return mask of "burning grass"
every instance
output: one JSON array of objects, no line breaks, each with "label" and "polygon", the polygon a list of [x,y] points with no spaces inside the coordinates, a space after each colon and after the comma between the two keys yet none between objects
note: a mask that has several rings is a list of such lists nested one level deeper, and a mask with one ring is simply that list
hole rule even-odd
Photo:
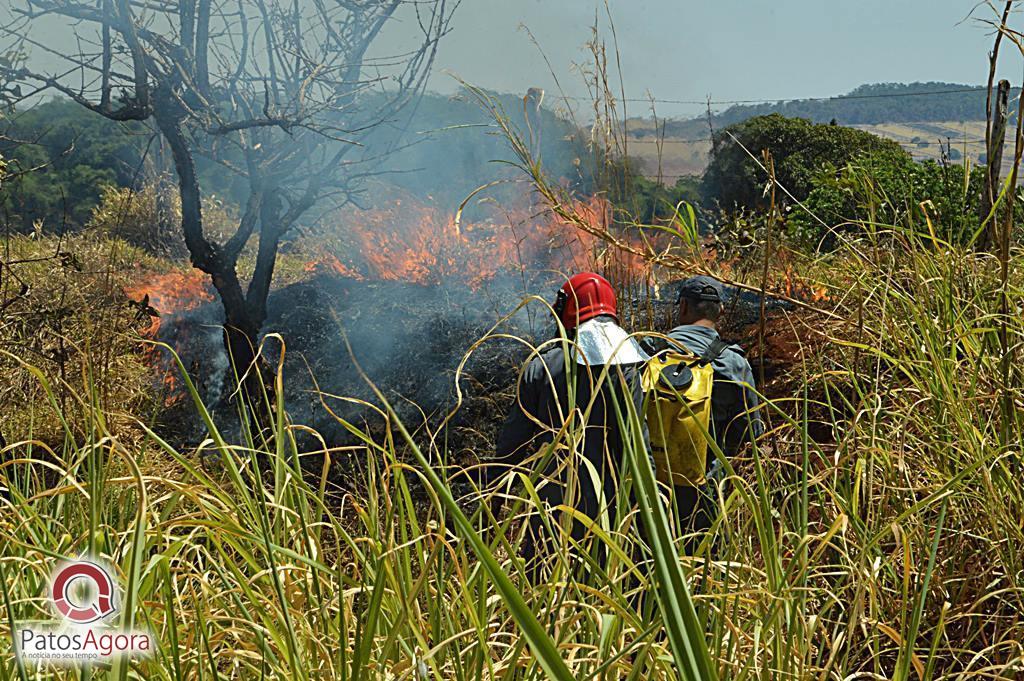
[{"label": "burning grass", "polygon": [[[124,605],[155,634],[160,647],[153,659],[134,663],[129,673],[145,678],[402,678],[487,679],[552,677],[673,679],[685,674],[684,642],[706,652],[718,678],[1019,678],[1024,672],[1024,586],[1019,556],[1024,506],[1019,480],[1024,392],[1015,370],[1009,383],[994,347],[994,330],[1004,327],[1015,344],[1024,339],[1022,318],[992,312],[998,280],[991,263],[971,253],[939,252],[897,233],[876,233],[876,247],[832,255],[821,281],[845,293],[826,322],[792,310],[768,325],[767,353],[792,355],[772,384],[771,429],[755,448],[733,461],[716,542],[678,560],[664,543],[635,552],[638,515],[625,513],[599,521],[592,540],[615,547],[604,568],[570,572],[566,554],[559,554],[551,581],[530,587],[514,557],[520,540],[518,523],[488,517],[482,491],[448,483],[455,457],[442,433],[418,451],[393,415],[383,435],[351,422],[339,424],[362,438],[358,447],[328,455],[359,457],[359,485],[335,506],[328,481],[302,470],[304,426],[281,417],[266,438],[226,440],[193,391],[188,397],[207,424],[209,439],[196,449],[174,448],[149,430],[145,442],[125,440],[103,410],[85,400],[71,400],[63,412],[74,424],[54,459],[60,468],[56,487],[34,474],[45,464],[18,442],[9,445],[0,473],[5,489],[0,528],[4,591],[15,619],[38,616],[43,606],[47,556],[96,552],[135,578]],[[633,596],[671,582],[675,564],[691,588],[696,624],[666,600]],[[633,488],[649,498],[635,445],[627,451]],[[1008,288],[1015,309],[1024,301],[1019,272]],[[532,499],[515,492],[507,505],[529,511]],[[156,447],[173,466],[156,467],[156,457],[138,454]],[[42,390],[32,404],[62,408]],[[634,562],[657,554],[674,558],[659,564]],[[813,422],[828,423],[829,438],[815,434]],[[398,454],[402,446],[418,452],[411,461]],[[3,659],[5,675],[16,674],[13,660]]]},{"label": "burning grass", "polygon": [[[290,252],[309,256],[307,272],[324,271],[362,281],[396,281],[430,286],[459,285],[478,290],[496,278],[521,272],[525,269],[565,272],[593,266],[595,240],[592,236],[572,230],[550,212],[526,203],[506,209],[491,203],[471,206],[472,210],[454,214],[391,189],[392,199],[381,199],[372,207],[364,209],[350,208],[329,213],[321,219],[320,233],[324,235],[311,250],[307,244],[297,243]],[[596,199],[576,202],[575,208],[597,222],[606,219],[608,208],[604,201]]]},{"label": "burning grass", "polygon": [[[44,612],[48,568],[55,557],[97,553],[116,566],[127,589],[122,610],[156,635],[156,655],[112,670],[115,677],[488,679],[551,678],[1021,678],[1024,674],[1024,583],[1019,548],[1024,538],[1024,495],[1019,484],[1024,398],[1019,370],[1000,353],[1024,343],[1024,281],[1018,266],[1004,283],[991,259],[919,238],[913,230],[868,226],[827,256],[807,256],[781,247],[736,257],[704,242],[684,216],[669,228],[669,249],[635,231],[614,229],[600,203],[573,204],[552,192],[557,218],[462,222],[418,204],[343,216],[359,228],[309,248],[297,243],[284,252],[279,275],[267,355],[279,369],[274,421],[261,430],[227,421],[202,400],[209,365],[186,382],[190,361],[174,365],[182,407],[200,418],[198,436],[171,440],[132,399],[95,400],[107,390],[138,396],[136,384],[93,366],[123,348],[124,335],[106,336],[110,351],[76,356],[80,383],[25,358],[4,368],[23,389],[27,417],[3,423],[9,438],[0,461],[0,581],[8,614],[0,628]],[[616,513],[594,521],[587,543],[606,545],[608,562],[574,566],[567,538],[554,558],[550,580],[531,586],[518,559],[524,513],[537,511],[538,472],[526,471],[513,485],[477,490],[462,469],[488,456],[524,346],[544,336],[544,309],[535,301],[507,327],[491,326],[541,283],[511,276],[531,248],[547,259],[537,269],[578,268],[580,253],[551,247],[568,224],[583,233],[587,261],[615,274],[630,324],[640,329],[663,317],[650,302],[651,278],[701,268],[729,276],[749,302],[764,288],[795,299],[761,325],[737,313],[727,335],[744,340],[766,396],[767,435],[727,465],[729,477],[713,536],[684,556],[654,487],[636,414],[620,415],[630,426]],[[108,270],[101,298],[127,286],[138,303],[113,318],[180,345],[214,306],[200,276],[163,268],[144,288]],[[95,290],[66,272],[64,285],[49,289],[49,305]],[[25,265],[41,280],[73,262],[48,256],[35,265],[26,241]],[[584,434],[570,425],[551,450],[572,451]],[[42,445],[30,420],[44,413],[56,431]],[[456,380],[465,390],[454,416],[442,424]],[[455,370],[470,345],[484,372]],[[0,661],[5,678],[21,673],[13,657]],[[375,389],[362,382],[360,370],[390,382]],[[148,358],[123,350],[132,368]],[[44,669],[37,676],[69,676],[67,671]],[[1012,314],[998,312],[1003,292]]]},{"label": "burning grass", "polygon": [[[366,399],[370,397],[351,360],[350,353],[395,402],[404,420],[427,428],[447,411],[453,392],[452,377],[463,349],[495,324],[527,294],[551,291],[561,283],[562,271],[595,267],[614,272],[632,297],[649,298],[650,268],[640,259],[602,248],[593,236],[571,230],[556,216],[525,204],[506,211],[489,202],[453,216],[417,199],[399,194],[368,208],[331,212],[323,218],[316,239],[300,237],[286,246],[278,261],[265,331],[280,332],[288,344],[286,403],[295,416],[320,430],[331,445],[350,445],[356,439],[327,419],[314,391]],[[212,287],[203,274],[184,267],[142,272],[125,292],[153,317],[143,336],[171,345],[197,379],[201,393],[214,409],[222,409],[227,362],[217,328],[223,318]],[[152,344],[145,346],[146,359],[162,378],[166,407],[176,406],[185,395],[167,352]],[[515,359],[496,350],[467,381],[513,383]],[[201,436],[189,411],[173,410],[168,419],[177,445]],[[503,326],[506,332],[535,339],[543,325],[533,313],[516,316]],[[596,223],[608,220],[609,208],[601,199],[574,202],[573,209]],[[338,406],[348,420],[377,419],[354,402]],[[474,428],[490,431],[494,425],[460,421],[460,432],[475,443]]]}]

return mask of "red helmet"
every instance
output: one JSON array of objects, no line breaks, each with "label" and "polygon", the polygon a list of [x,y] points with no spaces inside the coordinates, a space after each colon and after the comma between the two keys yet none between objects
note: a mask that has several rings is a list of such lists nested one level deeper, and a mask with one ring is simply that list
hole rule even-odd
[{"label": "red helmet", "polygon": [[585,272],[574,276],[562,286],[558,293],[554,309],[568,331],[588,320],[601,315],[610,315],[618,321],[616,297],[613,287],[604,277],[592,272]]}]

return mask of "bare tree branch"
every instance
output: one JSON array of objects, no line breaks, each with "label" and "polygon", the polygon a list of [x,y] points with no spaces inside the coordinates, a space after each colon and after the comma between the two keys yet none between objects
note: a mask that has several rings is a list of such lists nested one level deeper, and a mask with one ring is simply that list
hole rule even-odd
[{"label": "bare tree branch", "polygon": [[[62,18],[75,28],[77,44],[64,48],[46,40],[29,43],[64,62],[56,75],[29,69],[0,75],[39,84],[38,91],[52,90],[112,120],[151,120],[162,135],[173,159],[181,202],[181,230],[194,267],[208,273],[222,300],[231,351],[237,361],[250,360],[263,322],[279,244],[287,231],[301,227],[311,209],[326,197],[352,200],[389,150],[368,150],[362,142],[379,125],[392,122],[422,92],[457,3],[448,0],[257,0],[15,0],[24,4],[16,10],[19,24],[0,28],[0,34],[22,41],[33,41],[22,34],[43,19]],[[248,188],[248,198],[233,234],[219,245],[204,230],[203,193],[198,167],[208,162],[237,175]],[[415,43],[392,55],[366,56],[399,11],[421,31]],[[255,271],[246,287],[238,278],[237,261],[255,235],[258,239]]]}]

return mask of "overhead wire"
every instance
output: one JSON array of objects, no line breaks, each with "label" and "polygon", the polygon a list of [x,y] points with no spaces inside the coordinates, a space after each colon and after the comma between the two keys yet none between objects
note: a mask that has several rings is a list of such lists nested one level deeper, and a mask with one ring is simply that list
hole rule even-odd
[{"label": "overhead wire", "polygon": [[[630,137],[630,144],[698,144],[702,142],[713,142],[714,140],[710,137],[699,137],[692,139],[676,139],[672,137],[666,137],[663,139],[638,139],[635,137]],[[936,141],[932,142],[923,140],[919,141],[900,141],[896,139],[891,140],[904,146],[929,146],[940,145],[944,146],[948,142],[940,141]],[[985,144],[985,139],[958,139],[947,135],[947,139],[953,144]]]},{"label": "overhead wire", "polygon": [[[966,93],[987,91],[987,86],[917,92],[878,93],[858,95],[852,94],[821,97],[787,98],[735,100],[690,100],[630,97],[616,100],[631,103],[654,103],[700,105],[732,105],[755,104],[771,104],[783,102],[817,102],[838,100],[842,101],[868,99],[912,97]],[[573,101],[592,101],[591,98],[564,95],[559,98]]]}]

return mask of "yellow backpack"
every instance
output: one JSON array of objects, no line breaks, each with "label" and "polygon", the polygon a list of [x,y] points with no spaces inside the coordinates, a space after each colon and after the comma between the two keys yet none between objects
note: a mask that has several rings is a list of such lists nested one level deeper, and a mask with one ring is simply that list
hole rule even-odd
[{"label": "yellow backpack", "polygon": [[645,412],[657,477],[660,482],[676,486],[696,487],[705,483],[708,444],[707,435],[711,421],[711,399],[714,377],[712,363],[729,345],[720,340],[715,340],[704,354],[699,356],[667,351],[653,357],[648,363],[642,375],[642,386],[646,394]]}]

